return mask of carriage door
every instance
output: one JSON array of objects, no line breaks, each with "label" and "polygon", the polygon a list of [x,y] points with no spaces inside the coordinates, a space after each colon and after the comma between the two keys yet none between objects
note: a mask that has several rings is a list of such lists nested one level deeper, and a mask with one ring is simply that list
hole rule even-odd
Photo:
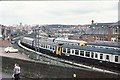
[{"label": "carriage door", "polygon": [[62,47],[58,44],[56,47],[56,55],[61,55],[61,50],[62,52],[61,48]]}]

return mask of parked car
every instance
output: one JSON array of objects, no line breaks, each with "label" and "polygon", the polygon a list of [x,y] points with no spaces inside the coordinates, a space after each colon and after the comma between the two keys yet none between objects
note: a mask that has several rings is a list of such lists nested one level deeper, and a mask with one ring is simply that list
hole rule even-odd
[{"label": "parked car", "polygon": [[7,47],[6,49],[5,47],[5,52],[8,53],[13,53],[18,52],[18,49],[16,49],[12,47]]},{"label": "parked car", "polygon": [[11,44],[14,44],[15,42],[16,41],[11,41]]}]

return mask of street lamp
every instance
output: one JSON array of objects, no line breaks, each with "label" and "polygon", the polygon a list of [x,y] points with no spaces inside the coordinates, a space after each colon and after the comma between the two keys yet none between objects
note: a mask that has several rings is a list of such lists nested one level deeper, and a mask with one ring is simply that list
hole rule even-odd
[{"label": "street lamp", "polygon": [[93,34],[93,38],[95,38],[93,32],[94,34],[95,26],[92,26],[91,29],[91,33],[90,33],[92,37]]},{"label": "street lamp", "polygon": [[94,25],[93,28],[92,26],[93,30],[95,29]]},{"label": "street lamp", "polygon": [[102,24],[102,30],[103,28],[102,32],[103,30],[103,40],[105,40],[105,28]]}]

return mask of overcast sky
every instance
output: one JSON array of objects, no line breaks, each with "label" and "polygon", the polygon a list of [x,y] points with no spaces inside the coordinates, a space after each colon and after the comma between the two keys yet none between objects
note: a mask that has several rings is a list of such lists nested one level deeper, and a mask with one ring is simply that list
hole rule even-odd
[{"label": "overcast sky", "polygon": [[0,4],[0,24],[9,25],[18,24],[21,22],[24,24],[90,24],[92,19],[96,22],[98,23],[101,22],[117,22],[118,20],[118,0],[114,0],[116,1],[1,1]]}]

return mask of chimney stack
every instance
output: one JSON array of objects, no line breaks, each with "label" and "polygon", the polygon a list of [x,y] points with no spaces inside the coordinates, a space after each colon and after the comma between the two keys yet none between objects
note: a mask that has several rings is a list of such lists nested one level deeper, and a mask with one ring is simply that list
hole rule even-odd
[{"label": "chimney stack", "polygon": [[92,24],[94,24],[94,20],[92,20]]}]

